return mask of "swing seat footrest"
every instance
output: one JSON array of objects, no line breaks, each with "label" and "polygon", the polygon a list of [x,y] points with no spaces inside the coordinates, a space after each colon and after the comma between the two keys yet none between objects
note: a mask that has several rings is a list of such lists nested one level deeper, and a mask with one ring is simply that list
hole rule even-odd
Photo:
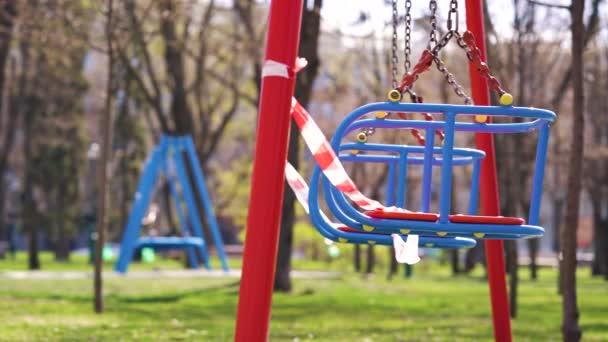
[{"label": "swing seat footrest", "polygon": [[201,247],[205,245],[204,241],[200,238],[196,237],[144,237],[137,240],[136,244],[136,248],[140,248],[147,247],[158,249],[179,249],[195,247]]}]

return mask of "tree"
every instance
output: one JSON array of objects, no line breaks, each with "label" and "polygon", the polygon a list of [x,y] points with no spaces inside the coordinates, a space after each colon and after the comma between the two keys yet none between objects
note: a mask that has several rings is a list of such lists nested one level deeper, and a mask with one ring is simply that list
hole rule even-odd
[{"label": "tree", "polygon": [[[221,158],[216,152],[221,149],[227,154],[224,148],[227,142],[221,140],[232,125],[250,114],[246,107],[257,103],[247,82],[252,72],[244,61],[248,56],[241,30],[241,23],[227,7],[223,7],[214,1],[203,2],[196,0],[180,1],[176,0],[142,1],[127,0],[121,2],[116,11],[115,25],[121,33],[114,36],[114,47],[117,58],[127,77],[132,79],[142,99],[140,110],[151,113],[151,119],[147,120],[152,131],[173,135],[193,135],[202,170],[207,174],[207,181],[214,183],[221,177],[214,174],[211,160],[217,161],[223,169],[228,169],[230,161]],[[196,198],[199,211],[203,212],[200,199]],[[214,198],[215,202],[220,202],[223,198]],[[227,193],[218,191],[215,195]]]},{"label": "tree", "polygon": [[[237,111],[241,99],[252,100],[239,86],[247,74],[240,60],[242,49],[238,43],[239,37],[231,26],[219,23],[223,17],[230,19],[229,14],[220,10],[212,0],[205,7],[197,1],[164,0],[160,1],[138,1],[128,0],[122,2],[122,9],[115,24],[126,30],[127,34],[116,35],[114,43],[117,57],[128,73],[135,81],[156,121],[162,132],[173,134],[192,134],[195,139],[202,166],[207,172],[208,162],[218,147],[220,140]],[[162,50],[160,56],[153,54],[158,47]],[[199,13],[201,17],[193,18],[194,13]]]},{"label": "tree", "polygon": [[[7,80],[7,67],[9,60],[9,54],[13,40],[13,31],[18,16],[16,0],[5,0],[0,2],[0,136],[2,139],[0,141],[0,241],[6,240],[5,223],[5,198],[7,186],[4,185],[4,178],[8,165],[8,158],[14,144],[19,116],[14,113],[9,113],[10,107],[5,111],[5,91],[7,83],[12,80]],[[3,251],[0,251],[0,257],[4,256]]]},{"label": "tree", "polygon": [[585,0],[573,0],[570,7],[571,21],[572,69],[573,100],[572,107],[573,120],[571,149],[570,154],[570,165],[568,173],[567,198],[567,206],[564,226],[561,231],[561,250],[563,261],[561,271],[562,275],[563,303],[562,331],[564,341],[579,341],[582,334],[578,321],[579,315],[576,291],[576,275],[577,259],[576,255],[581,183],[584,129],[584,86],[583,82],[584,62],[583,58],[584,46],[584,33],[585,29],[583,19]]},{"label": "tree", "polygon": [[[321,18],[320,13],[323,1],[315,0],[311,8],[304,2],[301,26],[299,56],[306,59],[308,63],[307,67],[299,72],[296,80],[295,91],[295,96],[303,106],[307,106],[310,102],[313,84],[319,69],[320,61],[318,50]],[[292,287],[290,276],[293,239],[293,228],[295,220],[295,196],[289,187],[285,186],[283,200],[279,242],[274,288],[275,291],[290,292]],[[292,121],[290,130],[291,132],[288,144],[288,160],[297,170],[299,166],[299,158],[300,138],[297,125]]]},{"label": "tree", "polygon": [[593,52],[593,63],[590,63],[590,67],[588,86],[589,95],[586,100],[587,110],[587,117],[593,124],[588,127],[589,132],[585,158],[584,187],[590,198],[593,214],[593,245],[594,255],[591,270],[593,276],[603,275],[608,281],[608,156],[608,121],[605,115],[597,115],[597,113],[608,113],[608,101],[602,92],[608,88],[608,67],[606,62],[608,55],[599,45]]},{"label": "tree", "polygon": [[112,100],[115,88],[114,81],[114,75],[115,59],[113,43],[113,29],[114,9],[113,0],[108,0],[105,12],[105,31],[108,60],[105,101],[105,109],[103,114],[100,119],[101,135],[102,139],[101,144],[101,159],[98,165],[98,193],[97,220],[96,231],[97,235],[95,253],[94,288],[94,308],[96,313],[102,313],[104,310],[103,289],[103,281],[102,277],[103,261],[102,254],[106,238],[106,234],[109,224],[109,217],[108,213],[109,205],[109,191],[108,187],[109,169],[109,161],[111,160],[112,148],[112,111]]},{"label": "tree", "polygon": [[[89,16],[82,4],[71,2],[45,2],[28,1],[20,3],[19,12],[22,19],[16,35],[16,62],[14,86],[7,90],[11,111],[17,118],[22,118],[23,160],[24,168],[21,219],[24,230],[29,235],[29,267],[34,270],[40,267],[38,256],[38,234],[40,229],[46,228],[56,246],[56,258],[66,260],[69,253],[68,239],[75,230],[80,203],[79,172],[84,161],[83,117],[81,107],[81,99],[86,89],[86,83],[82,76],[82,63],[86,50],[84,44],[75,38],[72,28],[88,31]],[[35,20],[43,16],[45,21]]]}]

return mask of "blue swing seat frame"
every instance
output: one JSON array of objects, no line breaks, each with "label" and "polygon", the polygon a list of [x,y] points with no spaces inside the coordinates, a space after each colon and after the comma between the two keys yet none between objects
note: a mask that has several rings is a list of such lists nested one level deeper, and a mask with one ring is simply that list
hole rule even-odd
[{"label": "blue swing seat frame", "polygon": [[[381,144],[377,147],[366,143],[341,143],[349,133],[365,128],[416,129],[425,130],[426,140],[422,158],[412,158],[411,163],[422,163],[423,169],[422,211],[429,212],[430,202],[432,167],[438,163],[441,168],[441,180],[439,204],[439,219],[435,222],[411,220],[380,219],[367,216],[354,208],[341,192],[337,189],[323,176],[323,191],[330,211],[340,220],[351,228],[360,229],[373,226],[374,232],[385,234],[408,232],[422,235],[437,234],[443,236],[503,239],[514,239],[543,236],[544,229],[538,225],[550,125],[557,118],[553,112],[541,109],[504,106],[466,106],[439,104],[420,104],[385,102],[365,105],[353,111],[339,125],[330,143],[335,150],[363,150],[367,144],[369,149],[386,150],[399,145]],[[528,223],[520,225],[455,223],[450,221],[452,174],[453,166],[463,163],[459,155],[460,149],[454,147],[455,132],[488,133],[526,133],[538,130],[538,138],[532,187]],[[376,112],[401,113],[431,113],[443,115],[443,121],[399,120],[384,118],[364,119],[363,117]],[[527,119],[527,121],[514,123],[473,123],[456,121],[457,116],[471,116],[482,115],[493,117],[506,117]],[[469,213],[474,215],[477,209],[478,185],[480,163],[476,162],[474,168]],[[317,165],[312,176],[310,198],[311,209],[319,193],[318,180],[321,176],[321,170]],[[445,139],[442,147],[434,147],[434,134],[437,129],[445,132]],[[410,159],[401,152],[397,158],[402,165],[408,164]],[[398,178],[398,188],[405,189],[405,178]],[[353,156],[364,160],[378,157]],[[436,158],[435,154],[440,154],[441,158]]]}]

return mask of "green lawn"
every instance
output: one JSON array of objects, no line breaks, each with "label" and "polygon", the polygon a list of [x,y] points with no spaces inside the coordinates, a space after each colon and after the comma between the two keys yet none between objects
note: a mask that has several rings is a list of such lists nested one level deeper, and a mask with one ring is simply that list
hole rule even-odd
[{"label": "green lawn", "polygon": [[[232,338],[239,283],[232,279],[155,279],[111,278],[106,281],[106,314],[99,316],[92,313],[91,280],[14,280],[0,277],[0,341],[77,340],[109,341],[124,340],[172,340],[227,341]],[[451,277],[447,268],[422,264],[412,279],[396,279],[388,283],[382,274],[368,280],[347,271],[343,278],[330,280],[296,280],[293,294],[275,294],[271,327],[271,341],[476,341],[493,339],[486,282],[477,274],[473,277]],[[527,280],[527,272],[523,271],[520,289],[520,315],[513,323],[515,341],[559,341],[561,302],[555,291],[555,271],[543,270],[537,283]],[[579,299],[584,341],[608,341],[608,283],[600,279],[590,279],[588,269],[579,270]],[[306,263],[305,268],[321,268],[321,264]],[[7,269],[7,261],[1,269]]]}]

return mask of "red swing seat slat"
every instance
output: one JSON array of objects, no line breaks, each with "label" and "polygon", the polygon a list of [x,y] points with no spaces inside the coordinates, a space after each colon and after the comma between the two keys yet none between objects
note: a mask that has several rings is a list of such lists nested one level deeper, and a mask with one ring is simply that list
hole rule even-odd
[{"label": "red swing seat slat", "polygon": [[510,225],[521,225],[525,224],[525,219],[516,217],[492,216],[487,216],[465,215],[459,214],[457,215],[450,215],[449,218],[450,222],[455,223],[480,224],[487,224]]},{"label": "red swing seat slat", "polygon": [[405,210],[398,208],[381,208],[370,211],[366,211],[365,214],[373,218],[387,219],[404,220],[425,221],[430,222],[434,222],[439,219],[439,215],[435,213],[431,213],[415,212]]},{"label": "red swing seat slat", "polygon": [[[377,209],[370,211],[366,211],[365,214],[373,218],[386,219],[434,222],[439,219],[439,214],[434,213],[412,212],[397,208],[385,208],[383,209]],[[450,215],[449,219],[451,223],[476,224],[518,225],[526,224],[524,218],[497,216],[488,216],[466,215],[459,214],[457,215]]]}]

